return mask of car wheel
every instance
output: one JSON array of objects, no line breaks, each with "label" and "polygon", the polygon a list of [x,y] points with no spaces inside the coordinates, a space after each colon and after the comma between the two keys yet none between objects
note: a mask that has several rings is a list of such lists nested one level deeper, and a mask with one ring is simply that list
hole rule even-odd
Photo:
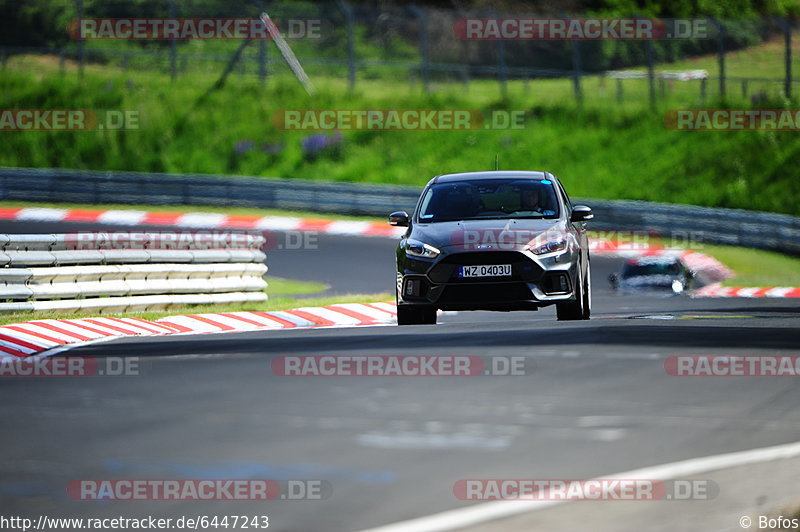
[{"label": "car wheel", "polygon": [[437,308],[430,306],[424,306],[416,305],[412,306],[406,305],[398,305],[397,310],[397,321],[398,325],[424,325],[428,324],[435,325],[437,321]]},{"label": "car wheel", "polygon": [[588,319],[588,315],[585,309],[586,298],[585,293],[585,283],[583,279],[583,274],[579,265],[578,272],[578,279],[576,283],[576,291],[574,301],[565,302],[556,304],[556,313],[558,321],[567,321]]}]

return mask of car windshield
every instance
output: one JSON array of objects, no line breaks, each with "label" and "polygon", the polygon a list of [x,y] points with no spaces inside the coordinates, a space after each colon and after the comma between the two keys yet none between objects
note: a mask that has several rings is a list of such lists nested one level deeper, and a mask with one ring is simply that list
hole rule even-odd
[{"label": "car windshield", "polygon": [[421,222],[437,222],[478,219],[555,218],[559,216],[558,201],[552,180],[544,179],[491,179],[435,184],[428,189],[421,203],[419,218]]},{"label": "car windshield", "polygon": [[681,269],[679,264],[676,262],[671,263],[627,264],[623,267],[622,276],[623,278],[627,278],[640,276],[663,275],[668,275],[672,276],[680,274]]}]

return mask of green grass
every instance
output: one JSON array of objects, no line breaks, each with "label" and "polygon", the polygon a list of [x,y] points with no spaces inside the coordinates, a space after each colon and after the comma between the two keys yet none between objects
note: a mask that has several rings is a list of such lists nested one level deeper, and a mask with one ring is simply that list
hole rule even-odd
[{"label": "green grass", "polygon": [[265,276],[265,279],[268,284],[267,292],[272,300],[280,298],[290,298],[294,296],[312,294],[323,292],[329,287],[323,283],[308,281],[302,281],[270,276]]},{"label": "green grass", "polygon": [[736,273],[735,277],[721,283],[726,286],[742,286],[746,287],[759,286],[800,286],[800,259],[795,257],[775,252],[769,251],[729,246],[713,245],[702,245],[698,250],[714,257]]},{"label": "green grass", "polygon": [[[655,111],[647,103],[648,86],[645,80],[625,81],[624,103],[616,104],[616,82],[597,76],[584,77],[585,104],[576,105],[569,80],[510,81],[506,98],[501,97],[495,80],[471,81],[466,88],[456,83],[434,83],[434,92],[385,79],[360,80],[354,93],[348,94],[345,79],[329,77],[315,79],[319,92],[308,97],[293,79],[278,74],[263,86],[251,77],[232,76],[226,86],[196,107],[196,103],[219,72],[189,73],[172,82],[165,73],[122,71],[114,67],[89,65],[82,81],[71,64],[63,75],[52,58],[14,56],[0,73],[0,108],[134,109],[141,112],[141,129],[126,131],[50,132],[5,132],[0,147],[0,165],[289,177],[320,180],[421,185],[437,173],[492,168],[495,154],[499,154],[501,169],[550,169],[560,176],[573,197],[647,200],[800,214],[800,170],[794,162],[800,155],[800,136],[795,132],[680,132],[667,129],[662,119],[667,110],[699,106],[699,82],[665,83]],[[312,159],[303,154],[300,141],[314,131],[281,131],[272,122],[273,113],[282,109],[347,109],[399,108],[501,110],[520,110],[526,114],[523,130],[419,131],[345,131],[342,147]],[[771,42],[728,56],[727,72],[780,78],[783,74],[780,43]],[[729,87],[728,102],[715,101],[716,82],[710,82],[708,106],[753,107],[736,86]],[[716,57],[712,56],[659,65],[657,69],[704,68],[716,75]],[[781,97],[779,83],[764,87],[769,98],[757,107],[797,107]],[[256,148],[239,154],[234,147],[242,141],[252,141]],[[262,145],[283,146],[279,154],[263,152]],[[800,38],[793,41],[800,57]],[[756,83],[749,90],[762,90]]]},{"label": "green grass", "polygon": [[[246,311],[260,311],[264,312],[314,306],[324,306],[333,304],[355,302],[375,302],[392,300],[393,296],[388,293],[366,294],[352,294],[337,296],[313,297],[298,297],[322,292],[328,287],[321,283],[300,281],[269,276],[265,278],[269,285],[266,291],[269,296],[268,301],[261,303],[243,303],[219,305],[180,306],[164,311],[158,311],[115,313],[104,313],[100,315],[107,316],[138,318],[152,320],[174,315]],[[0,325],[25,322],[30,320],[97,317],[99,313],[75,313],[67,311],[29,312],[4,314],[0,315]]]}]

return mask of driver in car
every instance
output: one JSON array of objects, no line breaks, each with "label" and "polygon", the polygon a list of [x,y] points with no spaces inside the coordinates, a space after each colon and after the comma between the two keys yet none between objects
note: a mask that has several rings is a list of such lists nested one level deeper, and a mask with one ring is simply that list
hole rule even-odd
[{"label": "driver in car", "polygon": [[539,190],[532,188],[526,188],[521,190],[520,205],[519,211],[529,211],[543,214],[544,215],[554,215],[556,212],[546,207],[548,206],[542,204]]}]

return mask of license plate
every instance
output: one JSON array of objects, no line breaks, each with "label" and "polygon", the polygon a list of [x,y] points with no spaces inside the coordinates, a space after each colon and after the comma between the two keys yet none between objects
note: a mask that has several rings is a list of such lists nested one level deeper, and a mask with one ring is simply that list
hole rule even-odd
[{"label": "license plate", "polygon": [[487,265],[459,266],[458,275],[461,278],[490,277],[512,276],[512,268],[510,264],[505,264],[503,265]]}]

